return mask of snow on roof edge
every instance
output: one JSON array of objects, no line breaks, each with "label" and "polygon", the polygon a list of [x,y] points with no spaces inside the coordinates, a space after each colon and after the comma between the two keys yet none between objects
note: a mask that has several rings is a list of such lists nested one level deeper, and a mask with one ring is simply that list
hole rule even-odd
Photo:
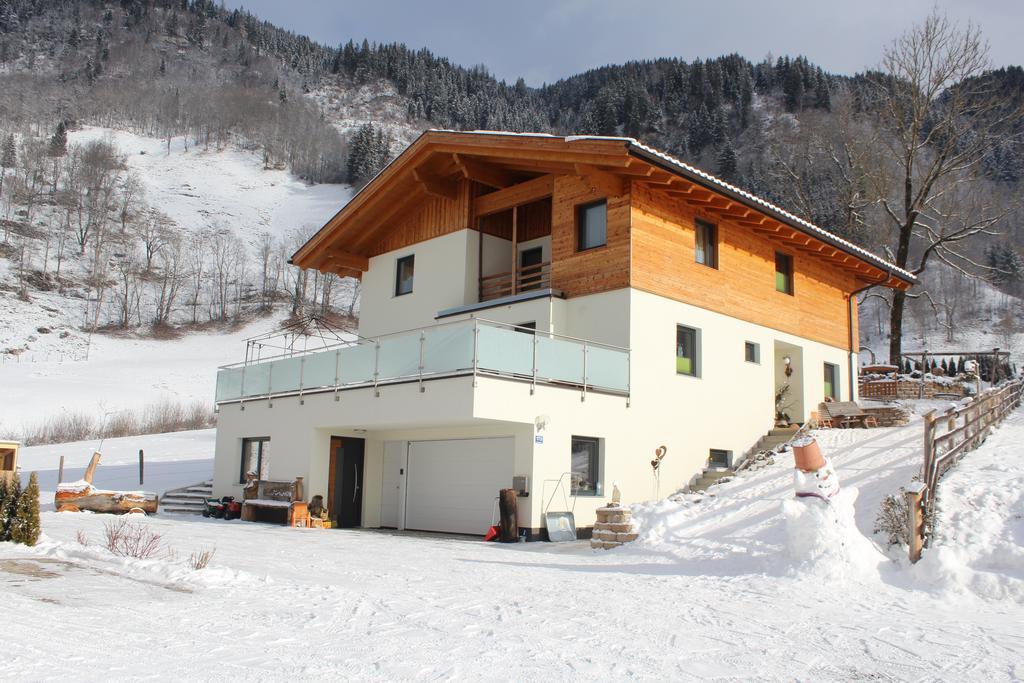
[{"label": "snow on roof edge", "polygon": [[660,159],[769,210],[796,224],[832,241],[840,246],[882,266],[910,283],[914,283],[919,280],[914,274],[841,237],[802,218],[764,199],[742,189],[698,168],[677,159],[666,153],[651,147],[631,137],[617,136],[581,135],[558,136],[546,133],[486,130],[458,131],[447,129],[429,129],[429,132],[487,134],[485,135],[549,138],[560,138],[567,142],[594,140],[613,141],[620,141]]}]

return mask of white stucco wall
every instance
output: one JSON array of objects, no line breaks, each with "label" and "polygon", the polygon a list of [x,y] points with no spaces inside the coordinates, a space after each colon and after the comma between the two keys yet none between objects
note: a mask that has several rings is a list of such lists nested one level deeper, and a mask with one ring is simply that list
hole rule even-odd
[{"label": "white stucco wall", "polygon": [[[572,300],[542,299],[487,311],[485,316],[514,323],[536,318],[540,329],[545,315],[556,332],[631,347],[631,398],[590,393],[585,398],[579,389],[540,385],[531,396],[529,383],[485,377],[464,377],[426,382],[422,393],[417,383],[381,387],[379,398],[371,388],[341,392],[339,402],[330,394],[283,398],[249,402],[243,412],[236,403],[220,407],[214,484],[216,495],[241,495],[238,480],[242,437],[271,436],[270,477],[284,479],[305,476],[307,496],[326,493],[331,435],[366,438],[363,524],[370,527],[379,524],[382,461],[385,441],[510,436],[515,439],[515,473],[530,476],[532,495],[521,500],[520,525],[542,527],[541,511],[554,491],[552,483],[570,468],[572,435],[602,438],[601,497],[579,496],[574,503],[579,526],[592,524],[595,509],[606,502],[613,481],[619,481],[626,503],[667,495],[685,485],[704,468],[710,448],[729,450],[738,458],[773,426],[778,349],[786,349],[795,360],[791,384],[802,393],[803,407],[791,411],[791,417],[802,421],[824,396],[823,362],[839,366],[841,392],[849,387],[847,352],[644,292],[627,289]],[[675,372],[676,324],[697,328],[701,334],[700,377],[681,376]],[[658,486],[649,463],[657,446],[668,447]],[[745,341],[760,344],[760,364],[744,361]],[[548,416],[548,425],[538,432],[534,424],[538,416]],[[559,494],[552,509],[564,508]]]},{"label": "white stucco wall", "polygon": [[[364,337],[373,337],[434,324],[436,314],[442,310],[476,302],[478,294],[478,232],[470,230],[462,230],[371,258],[369,270],[363,276],[361,291],[359,334]],[[394,296],[397,260],[409,254],[415,255],[413,292],[400,296]]]}]

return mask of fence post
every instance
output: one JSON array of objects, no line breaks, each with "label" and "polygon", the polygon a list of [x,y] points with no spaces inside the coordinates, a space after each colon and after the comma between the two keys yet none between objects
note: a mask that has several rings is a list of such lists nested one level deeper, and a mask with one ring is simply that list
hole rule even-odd
[{"label": "fence post", "polygon": [[915,563],[920,560],[924,541],[924,512],[922,502],[924,492],[926,488],[924,482],[915,482],[905,493],[905,497],[907,506],[908,542],[909,561]]},{"label": "fence post", "polygon": [[58,473],[58,484],[63,483],[63,477],[65,456],[61,454],[60,459]]},{"label": "fence post", "polygon": [[139,456],[139,484],[140,486],[144,484],[144,453],[143,449],[139,449],[138,458]]},{"label": "fence post", "polygon": [[932,464],[935,456],[934,449],[934,409],[923,416],[924,425],[923,440],[923,450],[924,458],[922,472],[922,480],[929,489],[931,488]]}]

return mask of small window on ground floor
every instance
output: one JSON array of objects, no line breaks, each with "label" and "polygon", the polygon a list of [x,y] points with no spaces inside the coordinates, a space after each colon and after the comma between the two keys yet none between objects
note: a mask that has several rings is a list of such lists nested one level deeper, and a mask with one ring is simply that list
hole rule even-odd
[{"label": "small window on ground floor", "polygon": [[599,495],[600,439],[591,437],[572,436],[571,463],[571,493],[576,496],[587,495]]},{"label": "small window on ground floor", "polygon": [[726,468],[731,466],[732,452],[728,450],[718,449],[710,449],[709,456],[709,467],[717,467]]},{"label": "small window on ground floor", "polygon": [[247,474],[251,473],[255,475],[257,479],[269,479],[269,471],[270,439],[266,437],[246,438],[242,440],[242,451],[239,483],[245,483]]},{"label": "small window on ground floor", "polygon": [[838,366],[830,363],[824,363],[824,395],[829,398],[838,399],[839,395],[839,377]]},{"label": "small window on ground floor", "polygon": [[747,341],[745,344],[745,362],[759,364],[760,362],[760,349],[759,344]]},{"label": "small window on ground floor", "polygon": [[681,325],[677,325],[676,356],[676,373],[696,377],[700,376],[699,358],[700,348],[699,350],[700,338],[699,330]]}]

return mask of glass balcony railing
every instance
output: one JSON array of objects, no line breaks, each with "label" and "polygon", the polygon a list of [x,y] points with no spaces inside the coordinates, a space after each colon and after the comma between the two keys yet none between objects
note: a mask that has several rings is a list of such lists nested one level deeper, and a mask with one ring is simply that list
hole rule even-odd
[{"label": "glass balcony railing", "polygon": [[220,368],[217,379],[216,398],[217,403],[292,394],[301,394],[461,375],[496,375],[516,378],[534,383],[571,385],[579,388],[628,395],[630,376],[629,350],[591,342],[478,319],[448,323],[417,330],[356,341],[316,351],[241,363]]}]

